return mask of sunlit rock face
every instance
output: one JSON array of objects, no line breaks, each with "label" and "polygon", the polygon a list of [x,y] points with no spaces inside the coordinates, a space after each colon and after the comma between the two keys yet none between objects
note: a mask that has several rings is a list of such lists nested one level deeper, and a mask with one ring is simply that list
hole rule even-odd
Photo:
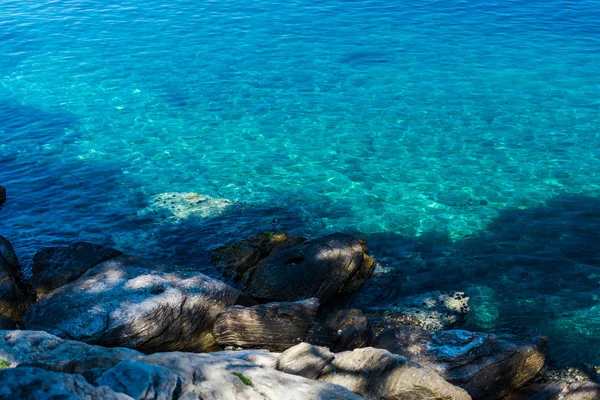
[{"label": "sunlit rock face", "polygon": [[247,298],[239,291],[224,283],[197,272],[178,271],[169,266],[156,264],[135,257],[121,256],[107,261],[93,268],[74,282],[63,286],[49,294],[29,309],[23,319],[24,327],[33,330],[43,330],[62,337],[99,345],[128,347],[147,352],[175,350],[204,351],[215,349],[215,342],[211,332],[217,314],[223,309]]},{"label": "sunlit rock face", "polygon": [[138,212],[138,216],[142,217],[159,218],[173,223],[177,223],[189,218],[204,218],[213,217],[218,215],[225,211],[235,203],[227,199],[221,198],[215,198],[210,196],[192,192],[169,192],[157,195],[150,198],[148,206],[144,209]]}]

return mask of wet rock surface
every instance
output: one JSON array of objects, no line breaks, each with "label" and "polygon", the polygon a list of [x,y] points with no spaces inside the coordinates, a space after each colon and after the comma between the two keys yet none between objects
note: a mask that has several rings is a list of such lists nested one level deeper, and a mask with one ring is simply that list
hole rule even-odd
[{"label": "wet rock surface", "polygon": [[474,333],[462,330],[430,331],[407,326],[383,332],[375,342],[375,346],[406,357],[411,360],[435,370],[448,381],[465,389],[475,399],[500,399],[529,382],[542,368],[545,360],[545,341],[541,339],[527,341],[511,336],[498,337],[487,333]]},{"label": "wet rock surface", "polygon": [[120,251],[91,243],[83,242],[77,242],[65,247],[56,247],[46,248],[40,251],[34,256],[32,268],[32,276],[31,283],[36,293],[38,300],[53,290],[65,284],[72,282],[93,267],[109,259],[122,255]]},{"label": "wet rock surface", "polygon": [[248,271],[243,278],[245,292],[260,301],[295,301],[313,297],[319,298],[322,304],[337,296],[346,295],[357,289],[364,279],[369,276],[373,268],[374,260],[366,254],[365,242],[348,235],[337,233],[325,237],[309,241],[284,249],[273,254]]},{"label": "wet rock surface", "polygon": [[235,306],[227,308],[219,313],[214,324],[213,333],[217,343],[224,347],[231,346],[245,348],[262,348],[274,351],[283,351],[305,340],[311,327],[313,326],[319,305],[318,299],[314,298],[296,302],[277,302],[259,305],[251,307]]},{"label": "wet rock surface", "polygon": [[168,271],[169,268],[134,257],[121,256],[105,262],[91,269],[77,280],[56,290],[31,307],[24,316],[23,323],[27,329],[47,331],[58,336],[96,344],[134,348],[145,352],[175,350],[205,351],[217,348],[211,333],[218,312],[245,299],[244,295],[230,286],[200,273],[184,271]]}]

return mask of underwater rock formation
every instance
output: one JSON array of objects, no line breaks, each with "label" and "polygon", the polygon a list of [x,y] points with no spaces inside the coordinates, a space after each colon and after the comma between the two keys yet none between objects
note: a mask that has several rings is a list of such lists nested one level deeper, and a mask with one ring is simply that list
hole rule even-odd
[{"label": "underwater rock formation", "polygon": [[152,197],[147,207],[136,214],[141,217],[149,217],[162,219],[174,223],[178,223],[186,219],[194,217],[201,218],[213,217],[222,213],[235,203],[227,199],[217,198],[193,192],[167,192]]}]

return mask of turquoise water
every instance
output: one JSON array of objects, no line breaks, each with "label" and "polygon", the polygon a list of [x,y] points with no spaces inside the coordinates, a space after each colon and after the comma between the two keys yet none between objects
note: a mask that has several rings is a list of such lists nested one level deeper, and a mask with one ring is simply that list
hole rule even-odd
[{"label": "turquoise water", "polygon": [[39,247],[86,239],[214,272],[208,265],[207,251],[226,241],[266,229],[281,229],[313,236],[341,230],[366,236],[382,265],[356,302],[386,304],[408,294],[437,289],[466,290],[475,310],[468,323],[471,328],[550,335],[551,361],[558,365],[583,362],[600,364],[600,2],[593,0],[567,1],[340,1],[197,1],[181,0],[67,1],[0,1],[0,183],[8,189],[9,199],[0,212],[0,233],[12,241],[26,265]]}]

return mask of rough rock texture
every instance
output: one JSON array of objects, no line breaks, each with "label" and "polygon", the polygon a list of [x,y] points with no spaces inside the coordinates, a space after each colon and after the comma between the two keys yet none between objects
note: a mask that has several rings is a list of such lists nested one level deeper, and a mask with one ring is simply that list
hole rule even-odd
[{"label": "rough rock texture", "polygon": [[311,329],[306,340],[307,342],[321,346],[325,346],[336,352],[344,351],[366,346],[372,339],[372,331],[370,326],[368,320],[361,310],[355,309],[345,309],[328,314],[324,319],[317,322]]},{"label": "rough rock texture", "polygon": [[467,392],[449,383],[433,370],[419,365],[400,356],[392,354],[385,350],[368,347],[347,352],[337,353],[334,360],[325,369],[318,380],[343,386],[354,392],[370,398],[385,399],[411,399],[461,400],[472,399]]},{"label": "rough rock texture", "polygon": [[582,382],[575,382],[571,383],[563,382],[549,382],[527,386],[520,390],[508,396],[503,400],[595,400],[600,399],[600,385],[587,381]]},{"label": "rough rock texture", "polygon": [[465,389],[475,399],[501,399],[512,391],[521,387],[533,378],[542,369],[545,358],[545,339],[526,341],[510,336],[499,338],[491,334],[470,332],[461,330],[429,331],[406,326],[383,332],[375,342],[375,346],[403,356],[424,366],[434,369],[450,382]]},{"label": "rough rock texture", "polygon": [[319,239],[311,240],[277,252],[268,257],[251,269],[244,275],[245,289],[246,293],[262,301],[295,301],[313,297],[319,298],[322,304],[336,296],[347,294],[356,289],[371,272],[375,261],[365,253],[365,242],[348,235],[337,233]]},{"label": "rough rock texture", "polygon": [[6,196],[6,189],[2,186],[0,186],[0,206],[5,202],[7,197]]},{"label": "rough rock texture", "polygon": [[[4,237],[0,236],[0,316],[13,321],[19,321],[30,303],[22,287],[19,284],[20,275],[18,259],[11,244]],[[7,321],[4,325],[9,324]]]},{"label": "rough rock texture", "polygon": [[136,214],[141,217],[148,217],[161,219],[173,223],[179,223],[189,218],[207,218],[219,215],[235,204],[235,203],[227,199],[221,198],[216,198],[198,193],[190,192],[170,192],[166,193],[162,193],[151,198],[147,207]]},{"label": "rough rock texture", "polygon": [[263,368],[246,361],[233,358],[214,356],[210,354],[170,353],[158,353],[146,357],[144,362],[164,367],[181,378],[179,399],[228,400],[248,399],[297,400],[315,399],[322,400],[357,400],[362,398],[339,386],[312,380],[280,372],[273,369]]},{"label": "rough rock texture", "polygon": [[53,290],[65,284],[72,282],[96,265],[111,258],[117,257],[123,253],[119,251],[94,244],[85,242],[78,242],[72,244],[67,247],[56,247],[46,248],[35,254],[32,267],[32,276],[31,283],[36,293],[38,300]]},{"label": "rough rock texture", "polygon": [[131,397],[122,394],[118,394],[106,387],[95,387],[88,383],[82,376],[52,372],[38,368],[26,367],[28,368],[12,368],[0,370],[0,399],[39,400],[50,399],[73,400],[131,400]]},{"label": "rough rock texture", "polygon": [[268,232],[264,232],[250,238],[237,242],[227,244],[216,249],[212,254],[212,259],[219,269],[226,276],[238,280],[252,267],[256,265],[262,260],[274,252],[304,242],[306,239],[302,237],[291,237],[283,232],[276,233]]},{"label": "rough rock texture", "polygon": [[375,334],[378,334],[387,329],[392,329],[399,326],[410,325],[429,330],[440,330],[447,329],[464,320],[469,313],[468,298],[463,292],[430,292],[420,295],[412,296],[405,299],[400,303],[392,306],[363,310],[367,316]]},{"label": "rough rock texture", "polygon": [[314,323],[319,303],[318,299],[313,298],[307,300],[292,302],[271,303],[250,307],[236,306],[230,307],[220,312],[214,325],[213,335],[220,346],[233,346],[245,348],[263,348],[275,351],[281,351],[305,340],[311,327]]},{"label": "rough rock texture", "polygon": [[43,330],[58,336],[100,345],[127,347],[147,352],[176,350],[207,351],[215,348],[212,329],[218,313],[225,308],[244,300],[244,295],[229,285],[199,273],[160,270],[163,266],[150,264],[139,258],[122,256],[107,261],[91,269],[77,280],[55,290],[29,309],[23,319],[24,327],[33,330]]},{"label": "rough rock texture", "polygon": [[317,379],[325,368],[334,360],[334,354],[328,348],[311,345],[307,343],[301,343],[283,352],[279,357],[277,364],[277,369],[286,373],[302,376],[311,379]]}]

